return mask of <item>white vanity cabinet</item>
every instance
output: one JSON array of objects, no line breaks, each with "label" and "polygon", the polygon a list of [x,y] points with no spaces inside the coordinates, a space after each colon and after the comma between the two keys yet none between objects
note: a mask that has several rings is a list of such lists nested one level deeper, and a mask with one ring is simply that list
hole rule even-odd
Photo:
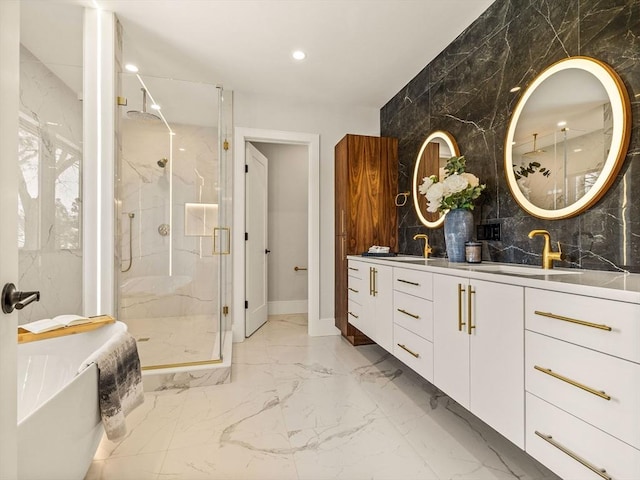
[{"label": "white vanity cabinet", "polygon": [[350,259],[348,263],[348,321],[359,330],[389,352],[393,351],[393,327],[392,316],[393,294],[393,267],[369,263]]},{"label": "white vanity cabinet", "polygon": [[433,274],[434,337],[434,384],[439,388],[518,446],[524,449],[524,377],[523,370],[524,348],[524,314],[523,309],[524,287],[456,276]]},{"label": "white vanity cabinet", "polygon": [[527,287],[525,298],[526,320],[525,343],[526,347],[525,372],[526,400],[526,451],[564,478],[594,478],[640,479],[640,305],[586,296]]}]

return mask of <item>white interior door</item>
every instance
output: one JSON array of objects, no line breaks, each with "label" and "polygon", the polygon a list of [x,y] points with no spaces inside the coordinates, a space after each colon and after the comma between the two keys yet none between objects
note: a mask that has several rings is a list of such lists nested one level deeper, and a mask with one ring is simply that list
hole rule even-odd
[{"label": "white interior door", "polygon": [[247,338],[266,322],[268,311],[267,279],[268,229],[268,220],[267,215],[268,209],[268,159],[251,144],[246,142],[246,205],[245,210],[247,235],[245,245],[246,266],[245,271],[246,304],[245,327],[245,334]]},{"label": "white interior door", "polygon": [[[0,238],[0,290],[5,283],[18,283],[17,205],[18,189],[17,165],[19,77],[19,2],[0,1],[0,57],[2,61],[2,74],[0,78],[0,154]],[[0,479],[17,479],[17,399],[16,378],[17,316],[15,312],[7,315],[0,312]]]}]

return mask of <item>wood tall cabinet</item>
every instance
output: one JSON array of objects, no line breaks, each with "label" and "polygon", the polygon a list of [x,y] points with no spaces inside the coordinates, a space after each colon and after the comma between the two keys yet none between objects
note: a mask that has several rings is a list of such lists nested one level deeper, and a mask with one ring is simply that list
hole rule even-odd
[{"label": "wood tall cabinet", "polygon": [[392,252],[397,251],[398,235],[397,215],[394,198],[397,193],[398,163],[398,142],[396,138],[353,135],[348,134],[335,147],[335,305],[335,325],[352,344],[357,345],[372,342],[368,338],[348,322],[347,309],[347,285],[348,274],[347,255],[358,255],[366,251],[373,245],[390,246]]}]

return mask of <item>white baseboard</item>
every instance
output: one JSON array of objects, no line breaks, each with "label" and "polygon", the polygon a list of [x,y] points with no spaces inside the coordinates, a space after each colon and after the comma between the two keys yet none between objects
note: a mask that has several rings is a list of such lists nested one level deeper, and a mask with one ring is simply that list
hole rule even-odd
[{"label": "white baseboard", "polygon": [[278,301],[268,302],[268,314],[271,315],[292,314],[301,313],[308,313],[308,300],[295,300],[293,301]]},{"label": "white baseboard", "polygon": [[308,334],[311,336],[322,336],[339,335],[341,330],[335,327],[335,318],[321,318],[314,322],[310,322],[309,327]]}]

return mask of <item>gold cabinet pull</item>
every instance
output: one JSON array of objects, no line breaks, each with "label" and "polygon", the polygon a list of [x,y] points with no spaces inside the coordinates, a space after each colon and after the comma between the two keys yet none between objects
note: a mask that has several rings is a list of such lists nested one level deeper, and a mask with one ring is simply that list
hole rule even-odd
[{"label": "gold cabinet pull", "polygon": [[571,385],[586,391],[590,393],[606,400],[611,400],[611,397],[604,392],[595,389],[587,386],[555,372],[550,369],[542,367],[535,365],[534,369],[551,376],[555,378],[570,384]]},{"label": "gold cabinet pull", "polygon": [[369,288],[370,286],[369,293],[371,295],[373,295],[373,269],[371,266],[369,269]]},{"label": "gold cabinet pull", "polygon": [[586,321],[560,315],[555,314],[548,312],[542,312],[537,310],[533,312],[538,315],[550,318],[564,321],[584,326],[590,327],[607,331],[611,331],[613,329],[609,326],[604,324],[598,324]]},{"label": "gold cabinet pull", "polygon": [[420,286],[420,284],[419,283],[406,280],[402,279],[397,279],[398,282],[409,284],[415,286]]},{"label": "gold cabinet pull", "polygon": [[355,271],[359,271],[359,269],[354,267],[348,267],[349,270]]},{"label": "gold cabinet pull", "polygon": [[458,284],[458,330],[462,332],[462,326],[467,324],[462,321],[462,293],[466,291],[462,284]]},{"label": "gold cabinet pull", "polygon": [[353,317],[357,319],[358,317],[359,319],[359,316],[349,311],[348,314]]},{"label": "gold cabinet pull", "polygon": [[372,268],[373,274],[373,290],[372,294],[373,296],[377,296],[378,291],[377,290],[377,274],[378,272],[376,268]]},{"label": "gold cabinet pull", "polygon": [[476,328],[476,326],[472,324],[472,295],[475,294],[475,289],[474,291],[473,287],[469,286],[468,294],[467,299],[468,316],[467,331],[470,336],[472,332],[472,330]]},{"label": "gold cabinet pull", "polygon": [[355,293],[359,293],[359,291],[351,287],[348,287],[348,291],[349,290]]},{"label": "gold cabinet pull", "polygon": [[409,316],[415,319],[419,319],[421,317],[418,315],[416,315],[409,312],[403,309],[398,308],[397,311],[399,311],[399,312]]},{"label": "gold cabinet pull", "polygon": [[605,469],[601,469],[595,466],[572,451],[565,447],[559,443],[550,435],[543,434],[536,430],[534,433],[541,438],[567,455],[598,475],[602,478],[606,480],[612,480],[612,476],[608,475]]},{"label": "gold cabinet pull", "polygon": [[420,356],[419,354],[414,352],[408,348],[404,345],[399,343],[397,343],[397,347],[398,346],[407,352],[411,355],[416,358],[420,358]]}]

